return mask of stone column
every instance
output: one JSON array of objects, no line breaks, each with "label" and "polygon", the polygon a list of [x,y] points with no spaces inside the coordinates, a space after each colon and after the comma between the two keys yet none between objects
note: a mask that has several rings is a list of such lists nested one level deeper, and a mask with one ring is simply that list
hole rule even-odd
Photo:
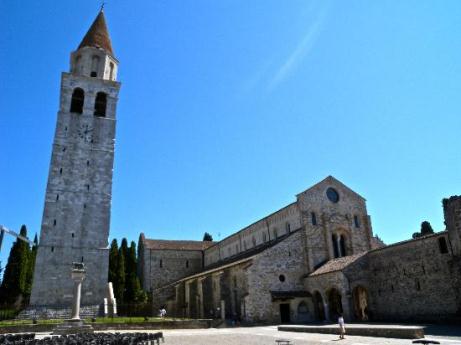
[{"label": "stone column", "polygon": [[324,300],[323,305],[325,317],[326,322],[327,321],[333,321],[330,318],[329,307],[328,303]]},{"label": "stone column", "polygon": [[202,283],[205,278],[206,277],[202,277],[197,280],[197,286],[198,304],[198,310],[199,318],[204,318],[204,306],[203,295],[204,297],[203,290],[203,283]]},{"label": "stone column", "polygon": [[74,282],[74,288],[73,299],[72,312],[71,319],[75,320],[79,320],[80,319],[79,314],[80,310],[81,292],[81,285],[85,277],[85,271],[83,270],[73,269],[72,272],[72,279]]},{"label": "stone column", "polygon": [[225,300],[221,300],[221,319],[224,320],[225,318]]},{"label": "stone column", "polygon": [[190,297],[190,282],[185,281],[185,297],[186,313],[185,317],[190,318],[190,302],[191,304]]}]

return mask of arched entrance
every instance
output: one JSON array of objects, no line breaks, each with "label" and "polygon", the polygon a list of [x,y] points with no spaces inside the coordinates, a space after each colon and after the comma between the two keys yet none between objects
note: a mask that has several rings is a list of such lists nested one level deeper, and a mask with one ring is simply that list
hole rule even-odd
[{"label": "arched entrance", "polygon": [[318,291],[316,291],[313,296],[314,308],[316,319],[320,321],[324,321],[325,320],[325,316],[324,305],[323,299],[321,295]]},{"label": "arched entrance", "polygon": [[358,286],[353,289],[353,293],[354,313],[356,319],[361,321],[365,321],[369,320],[368,299],[368,294],[366,289],[362,286]]},{"label": "arched entrance", "polygon": [[343,313],[341,295],[337,289],[333,288],[327,293],[328,299],[328,303],[329,307],[330,317],[333,321],[337,319],[339,315]]}]

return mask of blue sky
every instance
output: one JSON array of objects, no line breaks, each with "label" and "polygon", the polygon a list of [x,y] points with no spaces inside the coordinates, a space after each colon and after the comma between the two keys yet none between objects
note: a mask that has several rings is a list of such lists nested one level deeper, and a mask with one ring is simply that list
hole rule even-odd
[{"label": "blue sky", "polygon": [[[295,200],[295,195],[331,174],[365,197],[375,232],[388,243],[410,238],[424,220],[429,220],[437,231],[444,229],[441,199],[461,192],[460,108],[461,80],[461,1],[313,1],[233,0],[129,1],[109,0],[105,11],[116,56],[120,60],[119,77],[122,87],[119,99],[111,226],[111,237],[137,239],[141,230],[150,238],[200,239],[206,230],[218,240]],[[2,137],[0,155],[0,223],[17,230],[24,222],[32,235],[39,231],[59,97],[60,72],[69,70],[69,53],[76,48],[97,13],[99,6],[97,1],[25,1],[8,0],[0,2],[0,125]],[[0,254],[0,260],[5,264],[11,241],[7,238]]]}]

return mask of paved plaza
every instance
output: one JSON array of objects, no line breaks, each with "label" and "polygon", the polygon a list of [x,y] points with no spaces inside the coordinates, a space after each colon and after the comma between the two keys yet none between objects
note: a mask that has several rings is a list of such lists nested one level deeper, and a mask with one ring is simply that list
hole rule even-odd
[{"label": "paved plaza", "polygon": [[[293,345],[302,345],[339,344],[350,345],[384,344],[395,345],[405,344],[407,345],[413,343],[408,339],[382,338],[372,337],[348,336],[343,340],[339,340],[337,335],[311,333],[283,332],[278,331],[276,326],[268,326],[264,327],[248,327],[217,329],[183,330],[164,330],[165,344],[178,345],[239,345],[243,344],[252,345],[275,345],[275,339],[287,339],[291,340]],[[427,337],[439,340],[441,344],[461,344],[461,330],[457,336],[428,335]]]},{"label": "paved plaza", "polygon": [[[165,339],[164,345],[276,345],[276,339],[289,339],[292,345],[325,345],[329,344],[346,345],[411,345],[413,340],[407,339],[386,338],[378,337],[346,336],[345,340],[339,340],[338,335],[311,333],[287,332],[281,332],[277,330],[277,326],[264,326],[262,327],[250,327],[195,329],[159,330],[152,330],[151,332],[155,332],[162,331]],[[437,340],[442,344],[452,345],[461,344],[461,327],[449,326],[431,326],[426,329],[426,338]],[[35,337],[42,338],[49,335],[49,333],[40,333]],[[121,333],[130,332],[148,332],[150,331],[128,331],[120,330]]]}]

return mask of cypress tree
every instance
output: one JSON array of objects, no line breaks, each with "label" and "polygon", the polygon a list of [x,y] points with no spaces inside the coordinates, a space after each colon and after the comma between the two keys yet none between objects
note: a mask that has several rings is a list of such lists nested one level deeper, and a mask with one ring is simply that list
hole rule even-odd
[{"label": "cypress tree", "polygon": [[116,291],[114,291],[115,294],[118,301],[122,302],[124,301],[125,287],[125,259],[123,254],[122,247],[121,247],[118,254],[117,266],[116,277],[117,282],[116,287],[117,285]]},{"label": "cypress tree", "polygon": [[134,241],[132,241],[127,253],[126,260],[126,276],[125,274],[126,287],[125,300],[128,302],[135,302],[139,293],[140,287],[139,280],[137,276],[137,266],[136,249],[136,245]]},{"label": "cypress tree", "polygon": [[421,230],[420,232],[422,236],[423,236],[435,233],[431,225],[428,221],[423,221],[421,224]]},{"label": "cypress tree", "polygon": [[205,232],[203,237],[203,241],[213,241],[212,235],[207,232]]},{"label": "cypress tree", "polygon": [[26,290],[25,292],[27,300],[29,299],[31,293],[33,280],[36,256],[37,252],[38,242],[37,234],[35,234],[34,240],[34,244],[31,250],[29,255],[29,259],[27,267],[28,267],[26,278]]},{"label": "cypress tree", "polygon": [[116,239],[113,239],[111,243],[111,244],[109,252],[109,260],[108,281],[113,283],[114,292],[115,294],[116,286],[117,282],[118,284],[117,273],[118,260],[119,252],[118,243]]},{"label": "cypress tree", "polygon": [[[11,304],[17,303],[27,291],[26,285],[30,251],[29,244],[17,238],[10,251],[10,253],[5,270],[1,287],[1,303]],[[20,231],[20,235],[27,237],[27,229],[25,225],[22,225]]]}]

